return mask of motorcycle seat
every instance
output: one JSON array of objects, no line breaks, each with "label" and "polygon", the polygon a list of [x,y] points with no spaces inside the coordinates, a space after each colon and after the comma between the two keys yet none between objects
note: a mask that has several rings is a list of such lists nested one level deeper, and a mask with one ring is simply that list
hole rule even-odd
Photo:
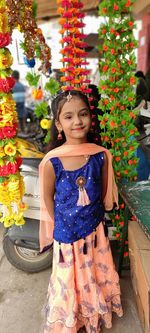
[{"label": "motorcycle seat", "polygon": [[37,159],[33,158],[23,158],[23,164],[26,165],[31,166],[35,168],[38,168],[39,165],[42,159],[43,158],[35,158]]}]

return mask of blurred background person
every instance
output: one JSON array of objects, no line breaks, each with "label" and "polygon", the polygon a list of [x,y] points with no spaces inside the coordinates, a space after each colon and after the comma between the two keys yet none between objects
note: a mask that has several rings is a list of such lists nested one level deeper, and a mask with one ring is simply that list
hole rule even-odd
[{"label": "blurred background person", "polygon": [[19,123],[19,131],[20,129],[23,133],[25,130],[25,103],[26,91],[26,87],[19,81],[20,77],[20,75],[18,71],[16,70],[14,70],[12,74],[13,77],[15,78],[16,82],[12,90],[13,94],[13,97],[16,103],[16,110],[18,115]]}]

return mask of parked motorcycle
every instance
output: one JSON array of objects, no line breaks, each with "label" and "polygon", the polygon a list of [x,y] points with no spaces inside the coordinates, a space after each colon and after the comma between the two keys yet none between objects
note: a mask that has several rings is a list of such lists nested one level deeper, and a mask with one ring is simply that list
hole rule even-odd
[{"label": "parked motorcycle", "polygon": [[21,173],[24,177],[25,186],[25,190],[24,201],[28,204],[28,209],[24,214],[26,222],[25,225],[19,227],[14,225],[9,228],[5,230],[3,240],[3,246],[4,252],[8,260],[12,265],[21,270],[32,273],[41,271],[47,268],[51,267],[52,263],[53,249],[53,244],[49,249],[44,251],[45,252],[40,253],[39,240],[39,187],[38,170],[38,166],[40,162],[43,157],[43,154],[37,150],[37,148],[33,144],[22,139],[17,139],[21,144],[21,154],[23,158],[23,163],[21,169]]}]

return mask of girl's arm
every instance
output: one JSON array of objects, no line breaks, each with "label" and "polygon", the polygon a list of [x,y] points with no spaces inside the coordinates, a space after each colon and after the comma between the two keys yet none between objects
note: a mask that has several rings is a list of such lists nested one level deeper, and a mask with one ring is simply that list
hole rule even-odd
[{"label": "girl's arm", "polygon": [[106,194],[108,181],[108,160],[106,155],[104,152],[104,163],[102,169],[102,202],[104,199]]},{"label": "girl's arm", "polygon": [[43,183],[44,181],[43,188],[43,197],[46,207],[51,218],[54,220],[54,202],[55,184],[55,173],[52,165],[50,161],[48,161],[45,166],[44,171],[44,176]]}]

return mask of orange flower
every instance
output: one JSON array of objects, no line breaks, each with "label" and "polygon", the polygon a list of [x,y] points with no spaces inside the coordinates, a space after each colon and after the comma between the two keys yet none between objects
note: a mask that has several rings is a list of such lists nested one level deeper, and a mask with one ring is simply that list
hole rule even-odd
[{"label": "orange flower", "polygon": [[103,7],[102,9],[102,13],[105,14],[107,11],[106,7]]},{"label": "orange flower", "polygon": [[126,123],[125,119],[124,121],[123,119],[121,122],[122,125],[125,125]]},{"label": "orange flower", "polygon": [[128,152],[126,151],[122,154],[125,156],[129,155],[128,154]]},{"label": "orange flower", "polygon": [[135,130],[131,130],[129,131],[131,135],[135,133]]},{"label": "orange flower", "polygon": [[108,46],[104,45],[103,46],[103,50],[106,51],[108,50]]},{"label": "orange flower", "polygon": [[115,123],[114,121],[110,121],[110,127],[114,128],[116,124]]},{"label": "orange flower", "polygon": [[134,85],[136,81],[135,78],[136,77],[131,77],[130,80],[130,85]]},{"label": "orange flower", "polygon": [[119,92],[120,89],[116,87],[115,89],[114,87],[114,91],[115,93]]},{"label": "orange flower", "polygon": [[115,156],[115,161],[118,162],[122,159],[118,156],[116,158]]},{"label": "orange flower", "polygon": [[133,163],[133,160],[129,160],[128,163],[130,165],[134,164]]}]

